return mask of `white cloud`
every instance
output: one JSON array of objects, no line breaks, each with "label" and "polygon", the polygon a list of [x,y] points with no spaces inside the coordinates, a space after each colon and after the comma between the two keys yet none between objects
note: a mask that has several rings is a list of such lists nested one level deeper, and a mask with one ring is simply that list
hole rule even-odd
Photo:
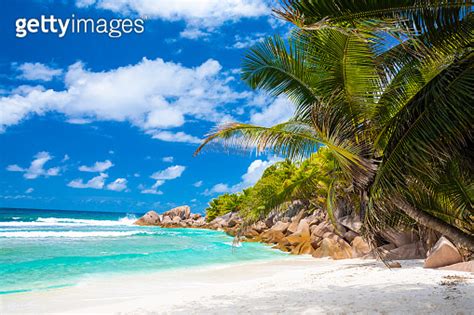
[{"label": "white cloud", "polygon": [[25,63],[18,65],[14,63],[14,66],[20,73],[17,78],[33,81],[51,81],[53,78],[62,74],[62,69],[55,69],[41,63]]},{"label": "white cloud", "polygon": [[65,162],[69,160],[70,160],[70,158],[68,154],[65,154],[62,160],[61,161],[61,162]]},{"label": "white cloud", "polygon": [[295,109],[294,105],[284,96],[280,96],[275,99],[272,103],[259,112],[255,112],[252,114],[250,119],[251,123],[263,126],[270,126],[281,123],[287,121],[293,116]]},{"label": "white cloud", "polygon": [[171,180],[180,177],[186,168],[185,166],[179,165],[176,165],[169,167],[164,170],[156,172],[152,174],[151,178],[158,180]]},{"label": "white cloud", "polygon": [[203,183],[203,181],[201,180],[196,182],[192,185],[195,187],[201,187]]},{"label": "white cloud", "polygon": [[145,188],[141,190],[141,193],[144,194],[149,194],[162,195],[163,193],[163,192],[158,190],[158,187],[164,184],[166,182],[163,180],[157,180],[152,186],[152,187],[147,189]]},{"label": "white cloud", "polygon": [[180,177],[186,168],[185,166],[179,165],[174,165],[163,170],[153,173],[150,177],[156,180],[156,181],[150,188],[146,188],[142,185],[138,188],[142,189],[140,193],[147,194],[153,194],[160,195],[164,193],[156,188],[162,185],[168,180],[172,180]]},{"label": "white cloud", "polygon": [[180,37],[189,39],[193,39],[204,38],[210,36],[211,34],[207,32],[201,30],[197,28],[186,28],[186,29],[180,32]]},{"label": "white cloud", "polygon": [[221,193],[234,192],[235,192],[233,189],[226,184],[222,183],[221,183],[214,185],[208,193],[205,194]]},{"label": "white cloud", "polygon": [[67,186],[74,188],[84,189],[87,188],[97,189],[101,189],[104,187],[105,183],[105,179],[108,178],[108,174],[102,173],[101,174],[95,177],[94,177],[85,183],[84,184],[83,179],[75,179],[68,183]]},{"label": "white cloud", "polygon": [[27,169],[22,168],[16,164],[12,165],[8,165],[6,169],[7,171],[16,172],[25,172],[26,170]]},{"label": "white cloud", "polygon": [[172,163],[174,161],[174,157],[172,156],[166,156],[168,157],[163,157],[162,160],[163,162]]},{"label": "white cloud", "polygon": [[249,166],[245,174],[243,174],[241,178],[241,182],[231,186],[227,184],[223,183],[219,183],[215,185],[210,189],[206,189],[204,194],[209,195],[219,193],[233,193],[241,191],[253,185],[260,179],[264,172],[266,168],[282,160],[282,159],[277,157],[273,157],[266,161],[258,159],[253,161]]},{"label": "white cloud", "polygon": [[106,160],[102,162],[98,161],[96,161],[93,166],[89,166],[83,165],[78,168],[80,170],[78,171],[87,172],[103,172],[115,165],[109,160]]},{"label": "white cloud", "polygon": [[98,8],[112,11],[123,14],[135,14],[149,18],[155,18],[167,21],[185,21],[187,29],[198,29],[212,30],[222,25],[227,22],[237,21],[243,18],[257,18],[271,13],[267,1],[261,0],[183,0],[161,1],[139,0],[76,0],[76,6],[81,7],[94,6]]},{"label": "white cloud", "polygon": [[7,166],[7,171],[17,172],[21,172],[25,174],[23,174],[24,178],[29,179],[35,179],[41,176],[46,177],[59,175],[60,169],[59,167],[54,167],[46,169],[44,167],[45,164],[53,158],[48,152],[42,151],[35,155],[33,160],[28,168],[22,168],[16,164]]},{"label": "white cloud", "polygon": [[34,190],[34,189],[30,187],[31,188],[26,189],[25,193],[28,194],[32,193]]},{"label": "white cloud", "polygon": [[0,97],[0,133],[9,126],[17,124],[35,114],[40,115],[50,112],[57,112],[66,116],[67,121],[74,123],[86,123],[102,120],[128,122],[148,133],[154,138],[165,141],[198,143],[201,139],[178,130],[171,132],[166,129],[182,127],[189,120],[201,120],[216,122],[231,118],[223,106],[248,98],[251,93],[234,91],[228,84],[227,79],[221,72],[221,65],[216,60],[210,59],[196,67],[190,68],[171,62],[166,62],[161,59],[149,60],[145,58],[138,63],[100,72],[89,71],[80,61],[70,66],[64,76],[65,90],[54,90],[36,86],[11,91],[8,95]]},{"label": "white cloud", "polygon": [[127,189],[127,180],[124,178],[117,178],[116,180],[108,184],[107,187],[108,190],[116,191],[120,191],[119,192]]},{"label": "white cloud", "polygon": [[191,143],[198,144],[202,142],[202,140],[194,136],[187,134],[183,132],[178,132],[174,133],[169,131],[158,131],[152,130],[154,131],[148,131],[147,134],[151,135],[153,139],[157,139],[168,142],[178,142]]},{"label": "white cloud", "polygon": [[81,125],[85,124],[89,124],[93,121],[92,120],[83,118],[69,118],[71,119],[67,119],[66,121],[71,124]]},{"label": "white cloud", "polygon": [[233,45],[226,48],[243,49],[248,48],[253,46],[258,43],[263,41],[265,37],[266,33],[256,33],[254,34],[245,36],[235,35],[235,41]]},{"label": "white cloud", "polygon": [[281,161],[283,159],[274,157],[267,161],[263,161],[259,159],[256,160],[251,163],[248,168],[246,173],[242,176],[242,181],[240,185],[243,189],[253,185],[260,179],[264,172],[266,168],[272,165],[277,162]]}]

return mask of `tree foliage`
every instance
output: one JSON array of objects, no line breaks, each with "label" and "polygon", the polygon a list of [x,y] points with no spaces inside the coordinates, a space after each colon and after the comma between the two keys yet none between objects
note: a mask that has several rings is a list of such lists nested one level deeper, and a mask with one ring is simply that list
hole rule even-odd
[{"label": "tree foliage", "polygon": [[[474,141],[474,53],[472,49],[474,16],[471,1],[454,0],[404,1],[346,0],[319,1],[313,0],[286,0],[274,11],[282,18],[297,26],[287,41],[276,35],[250,49],[243,63],[242,77],[252,88],[264,90],[276,96],[284,94],[295,104],[295,114],[289,121],[272,127],[262,127],[238,123],[221,126],[206,139],[197,152],[211,141],[219,141],[227,145],[283,155],[292,160],[303,161],[323,146],[329,151],[332,174],[326,188],[327,210],[331,211],[337,197],[350,191],[354,196],[354,208],[359,212],[369,237],[388,225],[400,226],[423,217],[423,223],[435,229],[474,251],[473,222],[473,162],[472,145]],[[272,202],[262,199],[261,208],[263,214]],[[285,196],[281,193],[272,196]]]}]

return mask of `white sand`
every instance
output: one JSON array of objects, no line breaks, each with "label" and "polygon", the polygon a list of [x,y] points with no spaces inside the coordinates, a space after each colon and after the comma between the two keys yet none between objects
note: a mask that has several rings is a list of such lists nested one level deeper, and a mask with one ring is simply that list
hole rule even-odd
[{"label": "white sand", "polygon": [[141,275],[86,279],[77,286],[52,290],[0,296],[0,314],[59,313],[90,314],[176,314],[261,314],[265,313],[280,314],[362,313],[367,314],[474,314],[474,274],[450,271],[421,269],[422,261],[402,261],[402,268],[389,270],[382,263],[371,260],[351,260],[335,261],[327,259],[314,259],[300,256],[269,262],[261,262],[215,268],[190,269]]}]

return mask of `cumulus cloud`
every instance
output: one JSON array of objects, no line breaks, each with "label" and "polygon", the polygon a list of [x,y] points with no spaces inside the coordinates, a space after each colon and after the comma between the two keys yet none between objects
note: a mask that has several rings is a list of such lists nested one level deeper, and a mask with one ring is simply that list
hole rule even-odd
[{"label": "cumulus cloud", "polygon": [[214,185],[210,190],[205,192],[205,194],[224,193],[232,192],[236,192],[238,190],[235,190],[227,184],[221,183]]},{"label": "cumulus cloud", "polygon": [[241,180],[239,183],[232,185],[221,183],[214,185],[211,189],[207,189],[203,194],[210,195],[220,193],[234,193],[240,191],[249,187],[255,184],[261,177],[266,168],[282,160],[282,159],[277,157],[273,157],[268,160],[264,161],[260,159],[255,160],[251,163],[247,169],[246,173],[242,175]]},{"label": "cumulus cloud", "polygon": [[200,144],[203,141],[201,139],[183,132],[179,132],[161,131],[151,130],[153,131],[147,131],[147,134],[151,135],[152,138],[164,141],[171,142],[177,142]]},{"label": "cumulus cloud", "polygon": [[239,35],[235,35],[235,42],[231,45],[226,48],[243,49],[248,48],[253,46],[258,43],[263,41],[265,37],[266,33],[255,33],[255,34],[244,36]]},{"label": "cumulus cloud", "polygon": [[204,38],[210,36],[211,34],[207,32],[201,30],[197,28],[187,28],[180,32],[180,37],[189,39],[193,39]]},{"label": "cumulus cloud", "polygon": [[287,121],[293,116],[295,109],[294,105],[284,96],[280,96],[275,99],[271,104],[263,108],[261,111],[255,112],[252,114],[250,119],[251,123],[263,126],[270,126],[281,123]]},{"label": "cumulus cloud", "polygon": [[102,162],[98,161],[93,164],[95,165],[89,166],[83,165],[78,168],[80,170],[78,171],[87,172],[103,172],[110,168],[114,165],[110,160],[106,160]]},{"label": "cumulus cloud", "polygon": [[196,182],[192,185],[195,187],[201,187],[203,183],[203,181],[201,180]]},{"label": "cumulus cloud", "polygon": [[42,176],[44,177],[55,176],[59,175],[60,171],[60,167],[44,168],[44,165],[53,158],[48,152],[43,151],[37,153],[28,168],[23,168],[16,164],[6,166],[7,171],[16,172],[20,172],[24,173],[23,177],[27,179],[35,179]]},{"label": "cumulus cloud", "polygon": [[164,184],[166,182],[163,180],[158,180],[150,187],[152,188],[143,188],[141,191],[142,194],[147,194],[162,195],[163,193],[163,192],[158,190],[158,187]]},{"label": "cumulus cloud", "polygon": [[34,188],[33,188],[29,187],[31,188],[26,189],[25,193],[28,194],[32,193],[34,190]]},{"label": "cumulus cloud", "polygon": [[49,66],[36,62],[38,63],[33,63],[13,64],[13,66],[19,73],[18,78],[21,79],[33,81],[51,81],[53,78],[62,74],[62,70],[49,67]]},{"label": "cumulus cloud", "polygon": [[174,157],[172,156],[166,156],[168,157],[163,157],[162,160],[163,162],[172,163],[174,161]]},{"label": "cumulus cloud", "polygon": [[166,181],[175,179],[180,177],[186,168],[185,166],[179,165],[175,165],[167,168],[163,170],[153,173],[150,177],[156,180],[154,184],[149,188],[144,187],[142,184],[139,188],[141,189],[141,193],[146,194],[153,194],[160,195],[164,193],[157,188],[163,185]]},{"label": "cumulus cloud", "polygon": [[85,123],[101,120],[128,122],[146,132],[156,139],[164,141],[198,143],[200,139],[179,130],[172,132],[166,129],[182,127],[186,123],[186,119],[216,122],[231,118],[225,111],[224,105],[235,103],[250,96],[249,92],[235,92],[228,84],[227,79],[221,72],[221,66],[218,61],[211,59],[192,69],[172,62],[166,62],[159,58],[151,61],[145,58],[138,63],[101,72],[96,72],[86,69],[82,63],[78,62],[70,66],[64,76],[65,89],[61,90],[46,89],[40,86],[33,86],[26,88],[13,90],[7,95],[0,97],[0,133],[9,126],[14,125],[34,114],[40,115],[49,112],[57,112],[66,116],[67,121],[74,123]]},{"label": "cumulus cloud", "polygon": [[[270,9],[265,0],[202,0],[196,1],[184,0],[162,1],[138,0],[76,0],[77,7],[87,7],[92,6],[118,13],[125,14],[135,14],[149,18],[154,18],[166,21],[185,21],[187,30],[203,30],[211,31],[227,22],[237,21],[243,18],[256,18],[268,15],[271,13]],[[188,38],[199,38],[198,33],[194,31],[194,37],[188,35]]]},{"label": "cumulus cloud", "polygon": [[84,183],[83,179],[75,179],[68,183],[67,186],[74,188],[84,189],[86,188],[99,189],[103,189],[104,187],[106,178],[108,178],[108,175],[104,173],[100,173],[98,176],[94,177],[88,181]]},{"label": "cumulus cloud", "polygon": [[107,187],[108,190],[117,191],[119,192],[127,189],[127,180],[124,178],[117,178],[116,180],[108,184]]},{"label": "cumulus cloud", "polygon": [[185,166],[179,165],[175,165],[170,167],[169,167],[164,170],[160,171],[158,171],[152,174],[151,178],[158,180],[171,180],[180,177],[186,168]]}]

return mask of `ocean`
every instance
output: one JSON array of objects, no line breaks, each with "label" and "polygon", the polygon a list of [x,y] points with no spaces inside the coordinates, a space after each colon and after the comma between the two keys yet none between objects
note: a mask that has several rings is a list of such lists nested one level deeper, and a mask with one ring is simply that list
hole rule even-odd
[{"label": "ocean", "polygon": [[166,229],[158,227],[144,227],[131,225],[136,219],[135,215],[125,213],[16,209],[0,209],[0,294],[7,294],[49,289],[75,285],[89,277],[149,272],[182,268],[239,263],[247,261],[276,259],[288,255],[259,243],[243,243],[233,247],[233,238],[222,232],[202,229]]}]

